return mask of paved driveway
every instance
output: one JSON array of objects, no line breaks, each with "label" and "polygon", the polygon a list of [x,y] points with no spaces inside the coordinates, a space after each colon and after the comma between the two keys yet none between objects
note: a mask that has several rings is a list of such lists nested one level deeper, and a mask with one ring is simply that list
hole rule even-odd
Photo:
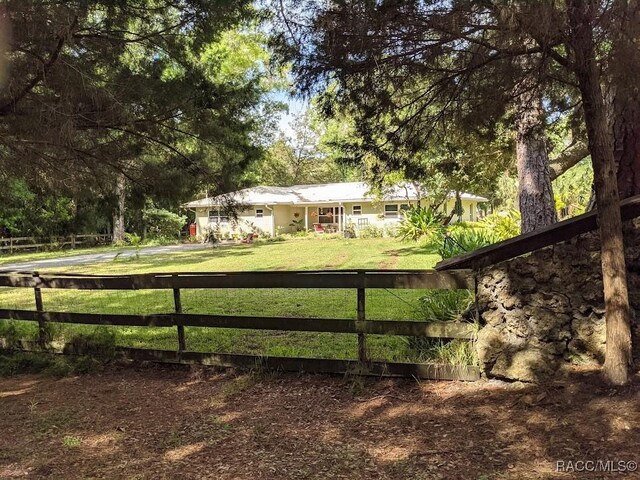
[{"label": "paved driveway", "polygon": [[43,268],[56,268],[111,261],[117,256],[120,258],[125,258],[132,257],[137,255],[142,256],[163,254],[175,252],[181,252],[211,248],[211,244],[201,244],[183,244],[166,246],[148,247],[144,247],[139,249],[131,248],[106,252],[90,254],[84,254],[50,259],[21,262],[0,265],[0,272],[15,271],[36,271]]}]

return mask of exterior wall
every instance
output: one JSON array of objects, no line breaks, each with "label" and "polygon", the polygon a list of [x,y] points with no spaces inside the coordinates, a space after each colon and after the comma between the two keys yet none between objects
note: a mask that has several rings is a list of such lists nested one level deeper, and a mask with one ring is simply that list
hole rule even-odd
[{"label": "exterior wall", "polygon": [[[273,212],[262,205],[256,205],[249,209],[237,213],[237,221],[224,222],[219,225],[222,232],[235,232],[241,234],[251,232],[254,226],[260,230],[270,234],[271,232],[271,221]],[[215,222],[210,222],[208,213],[210,208],[197,208],[195,222],[197,227],[196,233],[199,237],[203,236],[211,229],[215,227]],[[263,217],[256,217],[256,209],[263,209]]]},{"label": "exterior wall", "polygon": [[[222,223],[220,227],[223,232],[227,231],[243,233],[251,231],[253,227],[268,234],[289,233],[296,231],[297,227],[291,225],[294,220],[300,220],[303,228],[305,224],[305,206],[291,205],[277,205],[269,207],[265,205],[256,205],[237,214],[237,222]],[[350,223],[353,223],[356,229],[361,228],[365,225],[375,226],[380,228],[396,226],[403,217],[399,209],[397,218],[384,218],[384,205],[389,204],[401,205],[406,204],[416,205],[417,201],[399,201],[387,202],[381,201],[379,202],[360,202],[330,203],[319,205],[308,205],[306,209],[307,213],[306,223],[309,229],[313,230],[313,223],[319,223],[317,214],[318,208],[343,206],[344,210],[343,218],[339,221],[335,217],[332,224],[337,227],[339,223],[343,228]],[[209,208],[196,208],[196,215],[197,235],[202,236],[215,225],[209,221]],[[477,220],[477,203],[464,199],[462,203],[464,211],[462,221]],[[443,210],[449,213],[455,204],[455,199],[450,199]],[[353,215],[353,205],[361,205],[361,215]],[[256,209],[263,209],[263,217],[256,217]],[[459,221],[455,217],[452,221]]]},{"label": "exterior wall", "polygon": [[[597,232],[591,232],[562,243],[539,250],[529,255],[505,261],[477,272],[478,284],[477,291],[478,305],[484,325],[479,331],[476,346],[481,366],[487,376],[524,381],[537,381],[554,374],[563,364],[588,361],[603,362],[605,349],[605,325],[599,237]],[[629,294],[633,312],[640,312],[640,219],[625,223],[625,241]],[[634,318],[632,325],[634,333],[635,359],[639,358],[640,323]]]}]

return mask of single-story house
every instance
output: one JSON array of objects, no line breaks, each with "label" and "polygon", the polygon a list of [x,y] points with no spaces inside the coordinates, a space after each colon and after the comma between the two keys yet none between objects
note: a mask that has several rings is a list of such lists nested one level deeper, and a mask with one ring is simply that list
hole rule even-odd
[{"label": "single-story house", "polygon": [[[388,190],[381,198],[372,194],[368,185],[363,182],[299,185],[287,187],[258,186],[214,197],[209,197],[187,203],[182,206],[196,212],[196,235],[202,235],[214,229],[237,231],[260,231],[273,236],[281,232],[291,232],[305,229],[321,232],[341,232],[351,225],[357,230],[368,226],[387,227],[398,223],[402,218],[402,210],[417,204],[418,196],[415,188],[409,184],[397,186]],[[461,193],[463,216],[454,220],[477,220],[479,212],[478,204],[488,199],[467,193]],[[455,194],[452,193],[442,207],[445,214],[455,207]],[[236,206],[235,215],[229,215],[230,204]]]}]

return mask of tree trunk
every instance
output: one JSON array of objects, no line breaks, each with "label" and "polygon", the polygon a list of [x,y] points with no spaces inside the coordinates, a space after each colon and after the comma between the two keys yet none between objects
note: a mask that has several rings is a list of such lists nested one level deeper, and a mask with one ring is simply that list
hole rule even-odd
[{"label": "tree trunk", "polygon": [[617,166],[617,179],[620,199],[640,194],[640,98],[630,98],[626,96],[616,95],[613,104],[613,111],[614,117],[613,121],[614,159]]},{"label": "tree trunk", "polygon": [[628,382],[628,369],[631,363],[630,311],[627,287],[623,237],[615,164],[610,130],[607,123],[605,105],[600,85],[600,73],[596,62],[592,28],[596,8],[592,0],[569,0],[567,13],[571,32],[569,43],[574,55],[574,68],[582,98],[589,143],[594,173],[598,222],[600,227],[601,251],[606,323],[606,347],[604,369],[605,378],[612,384],[621,385]]},{"label": "tree trunk", "polygon": [[612,44],[612,58],[609,63],[610,87],[608,98],[611,111],[611,127],[613,134],[614,157],[617,167],[618,190],[621,199],[640,194],[640,91],[637,86],[640,75],[640,52],[635,42],[640,36],[640,6],[637,0],[617,0],[614,4],[615,12],[611,29],[615,35]]},{"label": "tree trunk", "polygon": [[112,239],[113,243],[124,241],[125,227],[125,217],[124,219],[125,211],[126,187],[126,177],[123,173],[119,173],[116,180],[116,190],[115,190],[117,201],[117,205],[113,220],[113,237]]},{"label": "tree trunk", "polygon": [[557,216],[550,175],[544,123],[544,114],[539,86],[531,71],[535,68],[532,64],[532,60],[525,56],[520,60],[525,79],[518,87],[517,97],[516,128],[516,147],[519,207],[521,215],[521,233],[526,233],[557,222]]}]

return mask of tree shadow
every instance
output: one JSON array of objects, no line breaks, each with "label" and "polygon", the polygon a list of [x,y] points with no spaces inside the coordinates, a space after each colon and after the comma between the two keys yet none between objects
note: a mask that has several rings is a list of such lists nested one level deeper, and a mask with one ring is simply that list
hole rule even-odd
[{"label": "tree shadow", "polygon": [[[23,395],[7,397],[1,423],[8,461],[0,456],[0,471],[8,465],[56,476],[131,476],[148,474],[194,478],[208,475],[220,479],[268,478],[273,479],[323,478],[378,479],[526,479],[575,478],[571,475],[556,475],[556,461],[600,459],[637,460],[640,378],[624,389],[608,389],[594,371],[577,371],[546,386],[504,384],[493,382],[414,382],[406,380],[377,380],[316,375],[272,374],[261,372],[237,375],[198,369],[138,367],[60,381],[43,380]],[[76,412],[73,421],[43,438],[32,437],[32,425],[62,408]],[[59,439],[73,435],[83,440],[79,449],[65,449]],[[602,478],[603,474],[586,473],[578,478]],[[30,402],[39,402],[33,413],[24,406]]]}]

